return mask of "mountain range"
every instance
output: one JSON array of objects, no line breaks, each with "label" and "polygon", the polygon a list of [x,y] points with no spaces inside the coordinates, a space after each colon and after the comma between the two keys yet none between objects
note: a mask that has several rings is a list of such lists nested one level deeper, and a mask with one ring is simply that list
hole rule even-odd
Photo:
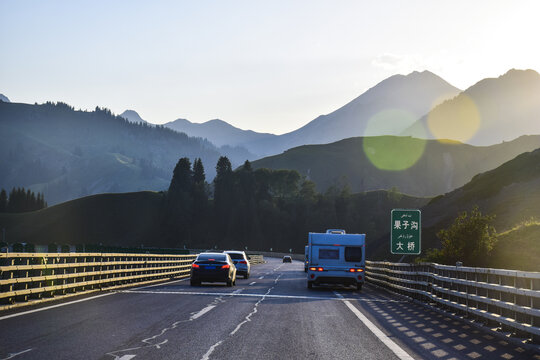
[{"label": "mountain range", "polygon": [[221,120],[213,120],[200,124],[192,123],[184,119],[179,119],[164,125],[189,135],[205,138],[219,146],[226,144],[243,147],[252,153],[261,156],[277,154],[292,147],[308,144],[324,144],[350,137],[368,135],[397,135],[406,129],[438,103],[455,96],[461,91],[436,75],[428,71],[410,73],[406,75],[395,75],[382,81],[342,107],[326,115],[321,115],[304,126],[294,131],[281,135],[254,132],[249,130],[241,130]]},{"label": "mountain range", "polygon": [[259,150],[257,146],[246,146],[246,144],[252,144],[269,139],[274,139],[279,136],[267,133],[260,133],[249,130],[244,130],[237,128],[222,120],[216,119],[201,123],[193,123],[185,119],[179,119],[166,123],[163,125],[174,130],[194,136],[208,139],[209,141],[218,146],[228,145],[246,147],[251,153],[260,154]]},{"label": "mountain range", "polygon": [[518,70],[512,69],[500,77],[483,79],[455,97],[435,107],[401,134],[430,139],[452,139],[475,145],[485,146],[511,140],[525,134],[540,134],[540,74],[533,70]]},{"label": "mountain range", "polygon": [[165,124],[166,126],[189,135],[204,138],[219,146],[226,144],[245,148],[257,157],[279,154],[289,148],[310,144],[326,144],[350,137],[359,136],[400,135],[431,139],[448,139],[479,146],[487,146],[514,139],[522,135],[540,135],[540,74],[533,70],[520,70],[512,69],[500,77],[483,79],[463,92],[429,71],[413,72],[407,75],[394,75],[382,81],[342,107],[326,115],[321,115],[300,128],[286,134],[278,135],[239,129],[222,120],[211,120],[198,125],[182,118]]},{"label": "mountain range", "polygon": [[246,153],[235,153],[236,149],[219,149],[206,140],[187,136],[162,126],[151,126],[145,123],[132,123],[119,116],[114,115],[108,110],[98,108],[94,111],[76,111],[69,105],[62,103],[48,103],[40,105],[0,102],[0,132],[2,136],[0,143],[0,187],[9,191],[13,187],[26,187],[35,192],[42,192],[50,205],[90,194],[147,190],[164,190],[168,188],[174,166],[180,157],[201,158],[209,178],[213,178],[217,161],[221,155],[227,155],[236,166],[245,161]]}]

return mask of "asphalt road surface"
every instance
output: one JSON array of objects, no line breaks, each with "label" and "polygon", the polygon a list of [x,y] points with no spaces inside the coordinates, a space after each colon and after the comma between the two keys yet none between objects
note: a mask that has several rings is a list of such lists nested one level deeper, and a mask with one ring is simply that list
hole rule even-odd
[{"label": "asphalt road surface", "polygon": [[205,284],[192,288],[187,279],[88,297],[76,302],[68,302],[55,307],[45,306],[31,311],[23,310],[13,313],[0,314],[0,359],[205,359],[469,359],[540,359],[540,353],[516,345],[461,321],[367,285],[359,293],[344,287],[307,289],[302,262],[282,263],[280,259],[267,258],[267,264],[253,265],[250,279],[238,279],[235,287],[230,288],[222,284]]}]

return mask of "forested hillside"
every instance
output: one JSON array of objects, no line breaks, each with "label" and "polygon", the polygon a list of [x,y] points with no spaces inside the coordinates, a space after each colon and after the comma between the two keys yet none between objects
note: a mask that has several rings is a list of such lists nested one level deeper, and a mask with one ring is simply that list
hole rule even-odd
[{"label": "forested hillside", "polygon": [[[206,164],[214,164],[222,153],[232,154],[235,164],[239,164],[246,159],[239,149],[219,149],[206,140],[191,137],[164,127],[132,123],[106,109],[96,108],[94,112],[78,111],[63,103],[50,103],[34,105],[0,102],[0,132],[2,136],[0,143],[0,187],[7,189],[22,186],[43,194],[50,205],[83,196],[99,193],[166,189],[170,179],[170,174],[179,157],[200,158]],[[209,177],[214,176],[213,167],[209,165]]]}]

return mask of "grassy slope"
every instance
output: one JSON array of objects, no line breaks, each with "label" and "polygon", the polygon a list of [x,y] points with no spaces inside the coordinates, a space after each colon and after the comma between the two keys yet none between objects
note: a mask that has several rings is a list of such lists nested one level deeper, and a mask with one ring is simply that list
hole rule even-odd
[{"label": "grassy slope", "polygon": [[492,252],[492,258],[490,263],[490,267],[497,268],[526,270],[527,271],[540,271],[540,246],[539,242],[540,236],[540,222],[529,222],[520,225],[509,231],[502,233],[498,236],[498,241]]},{"label": "grassy slope", "polygon": [[[346,177],[353,192],[358,192],[397,187],[401,192],[417,196],[434,196],[451,191],[467,183],[476,174],[493,169],[520,154],[540,147],[540,136],[523,136],[512,141],[486,147],[479,147],[458,143],[442,143],[435,140],[426,141],[407,137],[383,137],[372,138],[351,138],[325,145],[309,145],[291,149],[281,154],[252,162],[253,168],[290,169],[298,170],[302,175],[306,175],[317,184],[319,190],[323,191],[330,186],[339,182],[342,177]],[[414,165],[404,170],[398,171],[381,170],[374,166],[364,152],[364,141],[370,141],[369,147],[377,154],[385,154],[397,159],[411,152],[416,148],[425,146],[422,155]]]},{"label": "grassy slope", "polygon": [[0,228],[6,228],[6,239],[9,243],[20,242],[28,242],[36,244],[46,244],[50,243],[65,244],[96,244],[128,246],[137,246],[143,245],[164,246],[160,243],[159,232],[160,228],[159,215],[162,197],[160,193],[145,191],[146,192],[94,195],[62,203],[39,211],[19,214],[0,214]]}]

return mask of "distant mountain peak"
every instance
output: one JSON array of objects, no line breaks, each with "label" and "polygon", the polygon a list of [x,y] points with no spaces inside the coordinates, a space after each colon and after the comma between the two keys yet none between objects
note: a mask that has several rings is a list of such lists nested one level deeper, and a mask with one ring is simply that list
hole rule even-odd
[{"label": "distant mountain peak", "polygon": [[11,101],[7,98],[8,97],[2,94],[0,94],[0,101],[7,102],[9,103]]},{"label": "distant mountain peak", "polygon": [[523,135],[533,135],[540,134],[540,126],[537,115],[540,111],[540,74],[533,70],[511,69],[498,77],[486,78],[479,81],[454,98],[440,104],[401,134],[412,136],[445,139],[455,139],[474,145],[489,145],[511,140]]},{"label": "distant mountain peak", "polygon": [[131,122],[136,123],[140,123],[140,122],[144,123],[148,123],[149,122],[141,118],[139,114],[134,110],[128,110],[130,109],[126,110],[120,115],[120,116],[126,119]]}]

